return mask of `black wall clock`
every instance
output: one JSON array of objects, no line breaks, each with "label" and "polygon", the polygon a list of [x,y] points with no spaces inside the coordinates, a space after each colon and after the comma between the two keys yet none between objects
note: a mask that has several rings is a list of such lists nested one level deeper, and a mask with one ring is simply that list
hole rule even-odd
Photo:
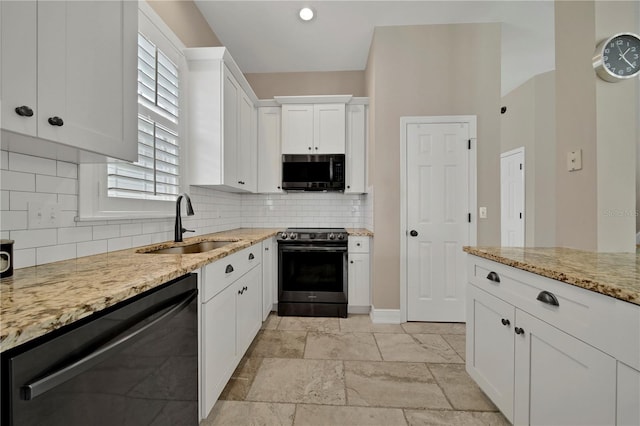
[{"label": "black wall clock", "polygon": [[604,80],[610,82],[617,82],[635,77],[640,74],[640,37],[632,33],[620,33],[606,39],[599,43],[596,48],[593,59],[593,66],[598,76]]}]

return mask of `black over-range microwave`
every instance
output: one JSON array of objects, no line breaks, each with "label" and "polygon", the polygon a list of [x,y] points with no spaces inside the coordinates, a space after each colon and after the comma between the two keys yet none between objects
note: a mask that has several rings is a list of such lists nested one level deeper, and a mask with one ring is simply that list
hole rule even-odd
[{"label": "black over-range microwave", "polygon": [[286,191],[344,191],[345,187],[345,154],[320,154],[310,155],[302,154],[298,155],[284,154],[282,157],[282,189]]}]

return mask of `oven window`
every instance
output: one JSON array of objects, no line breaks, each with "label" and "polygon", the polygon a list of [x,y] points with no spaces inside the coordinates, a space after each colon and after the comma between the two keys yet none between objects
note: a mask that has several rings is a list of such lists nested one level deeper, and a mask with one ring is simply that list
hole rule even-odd
[{"label": "oven window", "polygon": [[337,292],[344,292],[344,252],[298,251],[290,251],[282,250],[280,267],[282,291],[288,291]]}]

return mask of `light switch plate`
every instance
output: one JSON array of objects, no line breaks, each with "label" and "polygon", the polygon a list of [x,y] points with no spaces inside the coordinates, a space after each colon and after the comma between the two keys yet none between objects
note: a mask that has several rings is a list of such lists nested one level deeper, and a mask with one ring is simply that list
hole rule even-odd
[{"label": "light switch plate", "polygon": [[28,228],[32,229],[55,228],[59,226],[60,222],[60,217],[61,205],[57,203],[28,202]]},{"label": "light switch plate", "polygon": [[567,154],[567,170],[571,172],[572,171],[582,170],[582,153],[581,148],[580,150],[572,151]]},{"label": "light switch plate", "polygon": [[483,219],[486,219],[487,217],[487,207],[479,207],[479,217]]}]

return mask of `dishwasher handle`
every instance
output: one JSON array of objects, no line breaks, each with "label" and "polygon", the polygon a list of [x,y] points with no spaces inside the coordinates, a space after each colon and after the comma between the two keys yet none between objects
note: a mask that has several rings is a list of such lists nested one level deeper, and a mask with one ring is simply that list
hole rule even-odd
[{"label": "dishwasher handle", "polygon": [[[21,399],[28,401],[33,399],[56,387],[70,379],[86,371],[107,358],[114,352],[118,351],[126,346],[135,342],[136,338],[142,335],[148,330],[153,327],[172,318],[188,306],[197,297],[197,290],[191,290],[177,302],[169,307],[171,308],[163,307],[154,312],[152,315],[166,309],[169,309],[164,314],[150,322],[136,331],[130,332],[113,342],[92,352],[88,355],[42,378],[25,385],[20,388]],[[140,322],[129,328],[130,329]]]}]

